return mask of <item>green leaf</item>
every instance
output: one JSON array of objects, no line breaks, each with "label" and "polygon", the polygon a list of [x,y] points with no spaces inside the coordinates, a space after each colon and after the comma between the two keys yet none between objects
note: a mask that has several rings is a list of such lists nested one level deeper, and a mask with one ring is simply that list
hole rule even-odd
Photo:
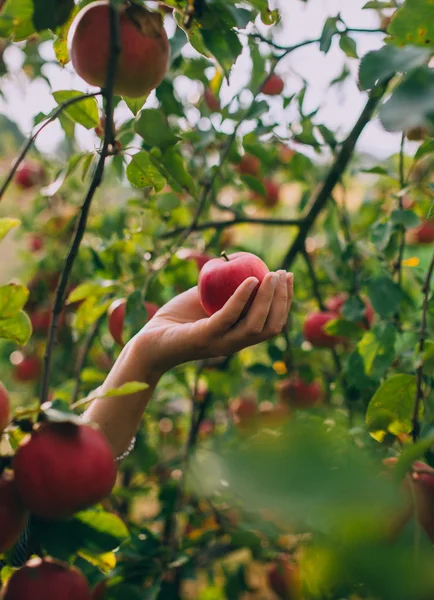
[{"label": "green leaf", "polygon": [[149,187],[153,187],[155,191],[159,192],[164,188],[166,181],[162,174],[155,166],[149,155],[149,153],[145,151],[141,151],[133,156],[131,162],[127,165],[126,174],[129,182],[136,187],[140,188]]},{"label": "green leaf", "polygon": [[339,45],[342,50],[349,58],[353,58],[358,59],[357,45],[354,39],[347,35],[341,35]]},{"label": "green leaf", "polygon": [[17,219],[10,218],[4,217],[5,218],[0,218],[0,241],[6,236],[9,231],[18,226],[21,225],[21,221]]},{"label": "green leaf", "polygon": [[106,512],[100,509],[92,509],[75,514],[74,520],[79,528],[88,529],[88,542],[87,547],[90,547],[93,551],[102,552],[107,552],[115,549],[130,536],[127,528],[121,518],[114,514]]},{"label": "green leaf", "polygon": [[359,80],[361,88],[365,90],[372,89],[377,83],[385,81],[396,73],[406,73],[417,67],[424,65],[429,59],[431,52],[426,49],[422,49],[412,46],[401,47],[385,46],[379,50],[370,52],[364,56],[361,62],[359,72]]},{"label": "green leaf", "polygon": [[412,375],[400,374],[391,377],[384,382],[377,391],[371,400],[368,407],[366,415],[366,422],[371,432],[375,438],[381,440],[387,432],[395,434],[404,433],[410,433],[412,429],[412,417],[416,395],[417,383],[416,377]]},{"label": "green leaf", "polygon": [[222,68],[227,78],[228,78],[232,67],[242,51],[242,45],[236,33],[232,30],[226,28],[225,30],[215,29],[202,29],[202,38],[205,44],[208,49],[216,59]]},{"label": "green leaf", "polygon": [[0,319],[0,338],[12,341],[20,345],[25,345],[28,341],[32,333],[32,328],[30,320],[27,314],[23,311],[20,311],[7,319]]},{"label": "green leaf", "polygon": [[76,316],[74,322],[74,327],[79,331],[84,331],[91,325],[106,313],[111,303],[111,300],[102,301],[100,297],[96,296],[89,296],[81,303],[76,312]]},{"label": "green leaf", "polygon": [[393,362],[395,357],[396,329],[392,323],[381,323],[375,327],[370,331],[366,332],[357,347],[358,353],[362,357],[364,365],[364,371],[366,375],[371,376],[378,380],[382,377]]},{"label": "green leaf", "polygon": [[415,160],[418,160],[424,156],[428,154],[430,154],[434,153],[434,139],[429,139],[424,142],[421,145],[418,149],[415,155]]},{"label": "green leaf", "polygon": [[149,388],[148,384],[141,382],[137,382],[133,381],[135,382],[130,382],[126,383],[119,387],[110,389],[102,395],[98,395],[98,398],[104,398],[122,396],[130,395]]},{"label": "green leaf", "polygon": [[23,308],[27,301],[29,294],[29,290],[25,286],[18,284],[11,283],[0,287],[0,319],[5,319],[13,316]]},{"label": "green leaf", "polygon": [[419,46],[434,48],[434,4],[429,0],[406,0],[401,8],[396,11],[388,28],[388,32],[390,35],[390,40],[397,45],[406,45],[411,44]]},{"label": "green leaf", "polygon": [[363,9],[373,9],[377,10],[380,9],[393,8],[395,5],[393,1],[375,0],[371,0],[365,4],[362,8]]},{"label": "green leaf", "polygon": [[420,224],[420,219],[413,211],[407,210],[394,210],[391,215],[391,220],[394,225],[401,225],[407,228],[411,228],[415,227]]},{"label": "green leaf", "polygon": [[34,6],[33,22],[37,31],[42,31],[46,29],[54,29],[64,24],[69,18],[74,7],[74,0],[33,0]]},{"label": "green leaf", "polygon": [[[93,97],[88,97],[75,103],[68,107],[63,111],[70,119],[89,130],[99,125],[100,121],[97,100]],[[75,90],[61,90],[53,92],[53,96],[57,103],[61,104],[73,98],[78,97],[83,95],[83,93]]]},{"label": "green leaf", "polygon": [[421,67],[414,70],[406,76],[404,80],[394,91],[391,97],[380,109],[379,113],[381,122],[387,131],[407,131],[415,127],[425,127],[429,128],[432,124],[434,117],[434,112],[432,100],[434,93],[434,70],[427,67]]},{"label": "green leaf", "polygon": [[368,289],[368,293],[374,309],[376,313],[385,318],[390,317],[397,313],[404,297],[403,293],[397,284],[392,281],[389,277],[383,276],[372,280],[369,285]]},{"label": "green leaf", "polygon": [[139,111],[141,110],[149,96],[150,95],[148,95],[138,98],[130,98],[123,96],[123,99],[128,107],[135,116],[136,116]]},{"label": "green leaf", "polygon": [[29,37],[35,33],[35,28],[33,22],[33,16],[34,6],[32,0],[7,0],[1,9],[0,18],[0,38],[6,38],[10,37],[15,41],[21,41]]},{"label": "green leaf", "polygon": [[105,295],[107,293],[109,293],[115,289],[115,282],[109,280],[101,282],[85,282],[79,285],[71,291],[67,299],[67,303],[71,304],[85,299],[91,296],[98,297]]},{"label": "green leaf", "polygon": [[164,150],[173,146],[179,141],[179,137],[173,133],[163,112],[157,109],[145,109],[140,112],[134,124],[134,129],[143,139],[148,146],[155,146]]},{"label": "green leaf", "polygon": [[338,19],[335,17],[331,17],[326,20],[321,36],[320,45],[320,50],[326,54],[327,54],[331,47],[332,41],[335,34],[338,33],[337,23]]},{"label": "green leaf", "polygon": [[328,334],[336,336],[342,336],[348,338],[359,337],[363,330],[361,326],[353,322],[342,319],[335,319],[328,322],[324,327],[324,329]]},{"label": "green leaf", "polygon": [[196,186],[193,177],[187,170],[184,159],[180,151],[175,148],[171,148],[162,155],[160,160],[171,177],[171,184],[180,187],[180,190],[185,189],[194,196],[196,192]]},{"label": "green leaf", "polygon": [[267,193],[264,183],[259,178],[249,175],[242,175],[241,178],[242,182],[251,190],[256,194],[262,197],[266,197]]}]

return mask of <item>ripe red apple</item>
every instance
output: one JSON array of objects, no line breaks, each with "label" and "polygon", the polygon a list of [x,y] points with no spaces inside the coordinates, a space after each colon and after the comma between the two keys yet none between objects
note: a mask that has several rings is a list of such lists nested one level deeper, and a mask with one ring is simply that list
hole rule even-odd
[{"label": "ripe red apple", "polygon": [[[115,94],[135,98],[147,95],[161,83],[168,69],[170,47],[161,14],[157,12],[152,12],[144,7],[132,3],[120,7],[120,23],[121,51],[118,61],[114,89]],[[90,3],[79,13],[73,24],[70,42],[70,53],[73,65],[78,74],[88,83],[100,87],[105,87],[110,50],[109,4],[106,0]]]},{"label": "ripe red apple", "polygon": [[296,564],[288,559],[280,559],[278,563],[274,565],[268,573],[268,582],[270,587],[277,596],[283,600],[301,600],[302,596],[302,586],[299,568]]},{"label": "ripe red apple", "polygon": [[32,252],[37,252],[43,248],[44,246],[44,240],[42,236],[36,235],[32,235],[29,240],[29,250]]},{"label": "ripe red apple", "polygon": [[103,580],[98,583],[94,588],[92,594],[92,600],[104,600],[106,596],[107,586],[107,580]]},{"label": "ripe red apple", "polygon": [[[342,316],[342,310],[349,297],[349,295],[345,293],[341,293],[328,299],[325,304],[328,311],[336,313],[340,316]],[[364,329],[369,329],[372,325],[375,318],[375,314],[372,306],[368,299],[363,299],[366,308],[364,318],[365,316],[365,320],[359,323]]]},{"label": "ripe red apple", "polygon": [[10,416],[10,411],[9,396],[7,390],[0,380],[0,435],[8,424]]},{"label": "ripe red apple", "polygon": [[[108,327],[111,334],[116,343],[120,345],[124,345],[123,337],[123,333],[127,300],[125,299],[118,299],[111,304],[108,310]],[[147,312],[147,322],[155,315],[159,308],[155,303],[149,302],[143,302]]]},{"label": "ripe red apple", "polygon": [[255,422],[258,414],[258,406],[255,398],[251,396],[242,396],[230,402],[229,409],[234,424],[241,428],[251,428]]},{"label": "ripe red apple", "polygon": [[338,313],[328,312],[314,312],[307,315],[304,324],[303,333],[306,340],[316,347],[323,347],[332,348],[338,345],[344,341],[341,337],[330,335],[324,330],[324,326],[331,321],[339,318]]},{"label": "ripe red apple", "polygon": [[16,381],[25,382],[29,382],[36,381],[40,377],[42,369],[42,364],[40,358],[36,356],[30,355],[28,356],[24,356],[20,362],[14,365],[13,372],[13,376]]},{"label": "ripe red apple", "polygon": [[264,204],[266,206],[271,208],[277,205],[279,201],[280,193],[280,186],[270,179],[265,179],[263,182],[266,192],[265,196],[255,193],[253,195],[253,199]]},{"label": "ripe red apple", "polygon": [[31,320],[32,326],[34,332],[43,333],[47,333],[50,325],[51,319],[51,310],[48,308],[41,308],[36,310],[29,315]]},{"label": "ripe red apple", "polygon": [[0,554],[11,548],[18,540],[26,525],[27,519],[27,513],[18,495],[15,482],[11,472],[3,472],[0,476]]},{"label": "ripe red apple", "polygon": [[413,463],[411,474],[411,481],[413,486],[416,514],[419,522],[421,526],[425,531],[433,544],[434,542],[434,469],[419,460]]},{"label": "ripe red apple", "polygon": [[199,251],[190,249],[180,249],[177,254],[178,257],[184,260],[192,260],[196,263],[199,273],[203,267],[206,263],[212,259],[212,257]]},{"label": "ripe red apple", "polygon": [[415,228],[411,229],[408,233],[407,238],[408,243],[418,245],[431,244],[434,240],[434,221],[425,221]]},{"label": "ripe red apple", "polygon": [[243,155],[243,156],[238,166],[238,170],[241,175],[248,175],[256,177],[259,176],[261,169],[261,162],[259,158],[251,154],[247,153]]},{"label": "ripe red apple", "polygon": [[281,77],[276,74],[272,74],[267,80],[263,86],[261,90],[263,94],[271,96],[276,96],[282,94],[284,87],[284,83]]},{"label": "ripe red apple", "polygon": [[1,600],[52,600],[56,599],[75,600],[93,600],[87,581],[81,572],[74,567],[70,567],[66,564],[51,558],[34,558],[27,562],[25,566],[13,573],[2,592]]},{"label": "ripe red apple", "polygon": [[[269,270],[265,264],[260,258],[253,254],[245,252],[239,252],[231,255],[213,259],[206,263],[200,272],[198,284],[200,297],[202,305],[207,315],[211,316],[222,308],[243,282],[250,277],[256,277],[259,281],[257,288],[265,277]],[[250,303],[252,303],[258,289],[252,292]]]},{"label": "ripe red apple", "polygon": [[221,111],[221,107],[220,98],[216,97],[214,93],[211,89],[207,88],[204,93],[204,100],[207,107],[211,112],[219,112]]},{"label": "ripe red apple", "polygon": [[280,382],[278,386],[278,392],[280,401],[285,404],[299,408],[310,408],[321,404],[323,400],[323,392],[321,384],[317,381],[310,383],[306,382],[299,375],[295,375]]},{"label": "ripe red apple", "polygon": [[68,518],[78,511],[93,505],[109,494],[115,482],[116,476],[116,468],[112,452],[104,435],[86,424],[78,426],[71,423],[49,423],[43,425],[30,436],[19,448],[13,460],[13,466],[18,491],[25,506],[39,517],[49,520],[54,520]]},{"label": "ripe red apple", "polygon": [[26,161],[20,164],[14,176],[14,180],[17,185],[23,189],[29,189],[38,184],[42,184],[44,179],[45,173],[44,169],[42,165]]}]

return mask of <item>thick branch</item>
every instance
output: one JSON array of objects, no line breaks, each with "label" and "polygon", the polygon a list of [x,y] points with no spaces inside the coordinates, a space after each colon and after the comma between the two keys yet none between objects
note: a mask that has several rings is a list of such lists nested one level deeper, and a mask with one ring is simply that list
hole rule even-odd
[{"label": "thick branch", "polygon": [[97,189],[102,182],[106,158],[108,157],[113,141],[113,91],[118,57],[120,53],[119,16],[117,9],[110,3],[109,17],[110,25],[110,52],[105,89],[103,91],[105,102],[105,131],[103,143],[99,159],[96,167],[87,193],[82,205],[70,248],[66,257],[64,266],[56,292],[48,338],[44,358],[44,370],[41,388],[40,399],[41,404],[45,402],[48,396],[52,357],[58,327],[59,319],[64,303],[68,281],[86,229],[88,216],[92,200]]},{"label": "thick branch", "polygon": [[434,271],[434,253],[433,255],[423,289],[424,296],[422,322],[419,343],[419,359],[420,363],[417,372],[417,388],[412,421],[413,426],[412,435],[414,443],[418,440],[420,433],[419,413],[421,404],[424,398],[423,389],[423,372],[424,368],[422,355],[424,350],[427,331],[427,323],[429,302],[430,298],[431,282]]},{"label": "thick branch", "polygon": [[0,202],[15,174],[19,166],[24,159],[36,139],[46,126],[58,118],[61,113],[67,108],[72,105],[91,97],[95,97],[101,94],[101,92],[97,92],[90,94],[84,94],[70,99],[62,103],[53,111],[48,119],[28,138],[13,165],[0,189]]},{"label": "thick branch", "polygon": [[325,206],[333,190],[341,178],[349,163],[353,155],[358,140],[365,127],[372,118],[379,103],[386,92],[389,80],[387,82],[379,86],[372,91],[366,105],[352,131],[342,145],[341,149],[324,182],[301,226],[298,235],[292,244],[283,260],[282,266],[285,270],[289,270],[297,255],[304,247],[305,241],[308,234],[316,219]]},{"label": "thick branch", "polygon": [[[238,218],[221,221],[206,222],[190,227],[191,232],[196,232],[211,229],[219,230],[234,226],[246,224],[268,226],[292,226],[296,227],[301,226],[303,221],[300,219],[296,219],[262,218],[236,217]],[[175,236],[184,231],[184,228],[179,227],[161,234],[160,239],[167,239]]]}]

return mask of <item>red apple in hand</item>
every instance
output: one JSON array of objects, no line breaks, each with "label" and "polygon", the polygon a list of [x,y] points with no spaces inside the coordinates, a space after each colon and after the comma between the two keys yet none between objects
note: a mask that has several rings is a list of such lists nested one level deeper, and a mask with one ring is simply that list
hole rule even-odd
[{"label": "red apple in hand", "polygon": [[[118,299],[111,304],[108,310],[108,327],[111,334],[116,343],[120,345],[124,345],[123,337],[123,333],[127,300],[125,299]],[[149,302],[143,302],[147,312],[147,322],[155,315],[159,308],[155,303]]]},{"label": "red apple in hand", "polygon": [[27,519],[27,513],[19,498],[14,479],[12,474],[4,472],[0,477],[0,554],[11,548],[18,540],[25,527]]},{"label": "red apple in hand", "polygon": [[8,424],[10,415],[10,409],[8,392],[0,380],[0,435]]},{"label": "red apple in hand", "polygon": [[263,94],[271,96],[275,96],[280,95],[283,91],[284,87],[284,83],[281,77],[273,73],[267,80],[263,86],[261,90]]},{"label": "red apple in hand", "polygon": [[328,334],[324,329],[325,325],[330,321],[338,319],[339,317],[338,313],[328,312],[314,312],[307,316],[304,323],[303,333],[306,340],[316,347],[323,347],[332,348],[344,342],[344,339],[340,337]]},{"label": "red apple in hand", "polygon": [[[336,313],[340,316],[342,316],[342,310],[349,297],[347,293],[340,293],[333,297],[328,299],[325,304],[328,311]],[[364,316],[364,321],[360,322],[360,326],[366,329],[371,327],[375,317],[375,314],[372,306],[368,299],[363,299],[366,308]]]},{"label": "red apple in hand", "polygon": [[14,572],[4,588],[1,598],[5,600],[50,600],[54,599],[93,600],[87,581],[81,572],[76,568],[51,558],[33,558],[22,568]]},{"label": "red apple in hand", "polygon": [[76,512],[99,502],[110,493],[116,478],[116,467],[111,449],[103,434],[90,426],[67,423],[49,423],[43,425],[29,436],[19,448],[13,460],[13,466],[17,488],[23,504],[32,512],[43,519],[52,520],[68,518]]},{"label": "red apple in hand", "polygon": [[[253,254],[245,252],[239,252],[228,256],[224,254],[221,258],[213,259],[206,263],[200,272],[198,284],[200,297],[202,305],[207,315],[210,316],[220,310],[243,282],[250,277],[256,277],[259,281],[257,288],[269,271],[268,267],[265,264],[260,258]],[[250,303],[253,302],[257,289],[251,293]]]}]

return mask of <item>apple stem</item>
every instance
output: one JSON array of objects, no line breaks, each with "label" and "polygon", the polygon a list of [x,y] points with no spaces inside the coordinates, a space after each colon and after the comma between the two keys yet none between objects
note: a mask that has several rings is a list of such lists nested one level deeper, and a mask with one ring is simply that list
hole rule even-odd
[{"label": "apple stem", "polygon": [[228,262],[229,262],[229,259],[227,255],[226,251],[222,251],[221,253],[221,257]]}]

